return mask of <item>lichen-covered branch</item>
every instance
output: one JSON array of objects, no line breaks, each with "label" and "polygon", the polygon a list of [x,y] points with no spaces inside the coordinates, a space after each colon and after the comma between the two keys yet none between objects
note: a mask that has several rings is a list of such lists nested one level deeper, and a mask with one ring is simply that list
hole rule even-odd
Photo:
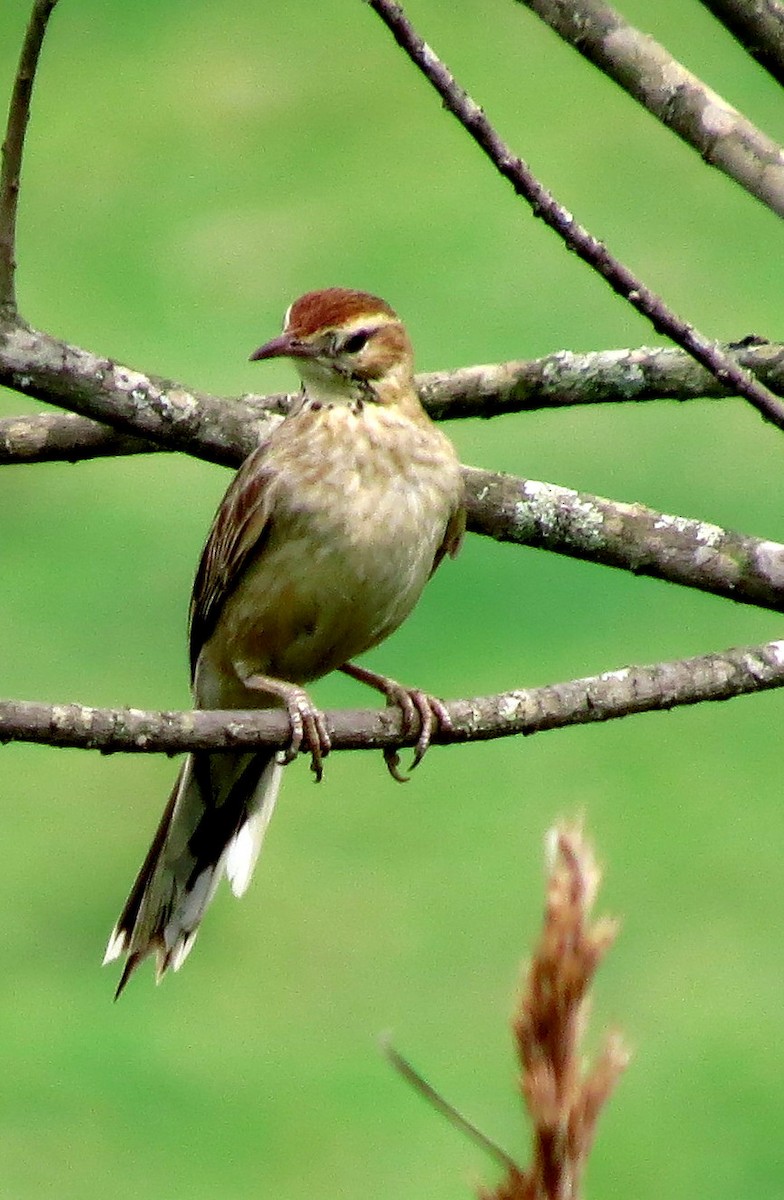
[{"label": "lichen-covered branch", "polygon": [[[418,374],[417,385],[423,403],[433,419],[485,418],[544,409],[589,404],[732,397],[733,393],[680,349],[641,347],[578,353],[565,350],[534,360],[489,364]],[[135,433],[120,433],[92,417],[53,413],[0,418],[0,464],[66,461],[175,449],[169,442],[149,440]],[[186,397],[203,414],[181,450],[228,465],[240,460],[244,447],[258,437],[270,415],[285,413],[291,397],[280,395],[227,398],[215,397],[114,364],[127,375],[144,378],[147,397],[154,386]],[[37,369],[28,342],[29,331],[12,338],[0,338],[0,383],[54,405],[67,406],[74,392],[74,378],[66,376],[66,363],[105,362],[72,346],[65,355],[63,344],[39,332],[36,343],[46,359],[46,375]],[[784,345],[751,340],[731,346],[738,359],[776,393],[784,394]],[[93,369],[80,370],[75,402],[80,410],[103,414],[104,420],[114,420],[115,406],[100,365]],[[129,410],[123,390],[117,420],[134,430],[139,407]],[[141,428],[151,428],[153,417],[141,407]],[[229,444],[238,422],[242,432],[236,444]],[[161,439],[168,426],[159,421],[157,433]],[[215,424],[226,424],[225,434],[217,434]]]},{"label": "lichen-covered branch", "polygon": [[740,534],[706,522],[658,512],[639,503],[627,504],[547,483],[465,467],[468,503],[468,526],[472,531],[503,541],[527,545],[691,587],[740,602],[784,612],[784,544]]},{"label": "lichen-covered branch", "polygon": [[533,212],[561,237],[566,246],[603,277],[610,287],[650,321],[656,330],[671,338],[720,380],[746,398],[764,418],[784,430],[784,407],[775,396],[718,345],[676,314],[624,264],[610,253],[538,180],[527,165],[501,138],[480,107],[458,83],[446,66],[415,30],[398,3],[393,0],[368,0],[369,5],[389,28],[398,44],[438,93],[446,109],[452,113],[518,195],[530,205]]},{"label": "lichen-covered branch", "polygon": [[784,150],[677,60],[653,38],[631,25],[620,13],[600,0],[570,0],[569,5],[556,0],[519,0],[538,15],[566,41],[625,90],[713,166],[724,172],[780,216],[784,215]]},{"label": "lichen-covered branch", "polygon": [[[571,725],[593,723],[708,701],[717,701],[784,686],[784,640],[645,666],[630,666],[589,677],[531,689],[517,689],[497,695],[447,702],[452,729],[435,732],[432,743],[446,745],[532,734]],[[0,742],[24,742],[114,752],[176,753],[191,750],[242,750],[264,746],[284,746],[289,738],[288,720],[283,712],[159,711],[95,708],[73,703],[52,705],[37,702],[0,700]],[[334,750],[380,750],[412,745],[417,736],[402,737],[400,713],[394,707],[376,710],[342,710],[325,714]]]},{"label": "lichen-covered branch", "polygon": [[71,413],[42,413],[0,419],[0,465],[23,464],[58,461],[73,462],[108,456],[123,456],[165,450],[163,446],[129,434],[121,434],[105,424]]},{"label": "lichen-covered branch", "polygon": [[[474,366],[417,375],[417,385],[424,405],[433,419],[488,418],[513,413],[588,404],[635,402],[667,399],[681,401],[703,398],[726,398],[735,394],[682,349],[639,347],[578,353],[564,350],[533,360]],[[724,348],[774,392],[784,396],[784,346],[752,337]]]},{"label": "lichen-covered branch", "polygon": [[[565,350],[534,360],[481,365],[419,374],[416,380],[422,402],[433,419],[485,418],[573,405],[730,397],[734,394],[679,348],[635,348],[577,353]],[[52,414],[22,415],[0,419],[0,464],[77,460],[176,449],[228,465],[241,460],[243,449],[259,437],[271,415],[285,413],[292,397],[285,395],[216,398],[114,363],[114,370],[145,381],[137,395],[153,396],[153,387],[183,397],[201,414],[184,443],[164,441],[170,423],[158,421],[145,405],[127,406],[127,392],[122,389],[116,419],[130,430],[156,427],[157,442],[133,432],[121,433],[91,416]],[[42,333],[34,334],[37,352],[29,346],[30,331],[18,330],[13,337],[0,335],[0,383],[53,405],[78,405],[79,412],[99,413],[105,421],[115,421],[115,394],[105,389],[104,360],[63,344]],[[784,395],[784,346],[752,339],[727,347],[772,390]],[[81,365],[77,381],[70,373],[75,362]],[[242,430],[236,444],[229,445],[236,429]],[[217,424],[226,425],[224,434],[217,433]]]},{"label": "lichen-covered branch", "polygon": [[[263,433],[274,413],[285,411],[288,396],[252,397],[230,400],[198,394],[178,385],[119,365],[33,331],[16,328],[8,339],[14,352],[0,353],[0,380],[4,370],[29,394],[75,406],[90,417],[56,414],[0,420],[0,461],[28,461],[89,456],[102,453],[137,453],[156,448],[181,449],[200,458],[237,466]],[[647,575],[777,611],[784,607],[784,548],[779,543],[735,533],[703,521],[659,513],[640,504],[626,504],[542,482],[465,468],[470,530],[495,539],[527,545]],[[566,364],[567,385],[579,390],[579,378],[586,379],[583,396],[594,395],[620,372],[629,387],[646,388],[669,371],[678,379],[690,360],[679,351],[641,351],[643,367],[636,360],[636,351],[593,356],[556,355],[535,365],[534,372],[542,379]],[[452,386],[448,375],[419,377],[431,409],[463,402],[458,391],[442,403],[443,391]],[[780,379],[782,353],[779,347],[767,357],[771,373]],[[498,399],[514,364],[477,370],[495,371],[500,377]],[[95,422],[96,416],[118,424],[120,432]],[[770,346],[745,349],[767,355]]]},{"label": "lichen-covered branch", "polygon": [[701,0],[705,7],[719,19],[755,60],[775,78],[779,84],[784,85],[784,5],[778,0]]},{"label": "lichen-covered branch", "polygon": [[56,404],[94,420],[105,422],[120,432],[150,440],[171,449],[194,453],[205,459],[225,465],[237,465],[257,443],[271,412],[242,401],[227,402],[207,394],[191,391],[167,379],[128,368],[108,359],[18,323],[0,327],[0,383],[34,398]]}]

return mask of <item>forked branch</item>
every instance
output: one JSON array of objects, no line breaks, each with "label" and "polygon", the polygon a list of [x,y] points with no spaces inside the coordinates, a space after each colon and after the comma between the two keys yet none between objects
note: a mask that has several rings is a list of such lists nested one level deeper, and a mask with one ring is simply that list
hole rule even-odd
[{"label": "forked branch", "polygon": [[[667,127],[699,153],[705,161],[723,172],[780,216],[784,216],[784,153],[781,147],[671,55],[666,48],[628,22],[620,13],[601,0],[570,0],[567,6],[557,0],[516,0],[530,8],[574,48],[632,96]],[[755,8],[745,0],[746,9]]]},{"label": "forked branch", "polygon": [[717,344],[676,314],[626,266],[566,210],[534,175],[526,163],[506,145],[479,106],[458,83],[446,66],[414,29],[400,5],[391,0],[366,0],[391,31],[397,42],[442,98],[444,105],[457,119],[519,196],[526,200],[534,213],[561,237],[565,244],[605,279],[612,289],[649,320],[657,331],[668,336],[690,354],[719,380],[747,399],[764,418],[780,429],[784,429],[784,405]]},{"label": "forked branch", "polygon": [[[226,465],[237,463],[256,443],[269,415],[286,413],[292,397],[285,395],[218,397],[130,368],[28,327],[14,326],[0,340],[0,383],[29,397],[75,411],[77,418],[55,413],[0,419],[0,464],[79,459],[175,449]],[[642,347],[579,353],[564,350],[533,360],[480,365],[418,374],[416,381],[422,402],[433,419],[487,418],[578,405],[664,400],[730,399],[734,393],[679,348]],[[784,346],[750,336],[726,348],[773,391],[784,395]]]}]

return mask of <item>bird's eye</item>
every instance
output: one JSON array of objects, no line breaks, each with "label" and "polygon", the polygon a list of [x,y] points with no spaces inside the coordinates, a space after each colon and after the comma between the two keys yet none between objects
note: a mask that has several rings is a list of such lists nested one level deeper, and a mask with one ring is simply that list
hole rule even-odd
[{"label": "bird's eye", "polygon": [[359,331],[347,337],[342,346],[342,350],[350,354],[355,354],[362,350],[366,344],[370,335],[368,331]]}]

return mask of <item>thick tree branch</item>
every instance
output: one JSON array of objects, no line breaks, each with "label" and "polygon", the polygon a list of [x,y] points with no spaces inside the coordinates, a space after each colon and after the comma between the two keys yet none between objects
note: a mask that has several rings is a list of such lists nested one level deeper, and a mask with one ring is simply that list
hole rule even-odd
[{"label": "thick tree branch", "polygon": [[39,57],[48,21],[58,0],[35,0],[22,48],[11,99],[0,167],[0,317],[11,319],[16,316],[15,267],[16,219],[25,133],[29,117],[32,89]]},{"label": "thick tree branch", "polygon": [[[784,609],[784,548],[777,543],[732,532],[701,521],[666,515],[638,504],[629,505],[546,483],[465,468],[470,528],[477,533],[647,575],[777,611]],[[107,452],[139,452],[154,448],[182,449],[207,460],[237,466],[256,442],[273,413],[286,410],[288,396],[231,400],[196,394],[176,384],[136,372],[30,330],[15,328],[9,340],[16,354],[0,355],[0,364],[29,394],[52,399],[116,423],[133,434],[111,432],[91,419],[58,415],[11,419],[0,423],[0,459],[13,453],[17,461],[71,456],[71,432],[83,440],[85,455]],[[676,351],[643,351],[643,366],[636,352],[617,352],[596,356],[556,356],[533,365],[533,375],[545,381],[566,358],[572,388],[583,378],[586,394],[596,395],[612,376],[619,387],[645,389],[669,370],[678,378],[688,359]],[[450,375],[419,377],[432,412],[440,404],[450,415],[459,399],[440,400],[451,381]],[[499,375],[499,398],[514,372],[515,363],[495,368],[474,368]],[[781,350],[770,357],[770,371],[781,377]],[[155,443],[136,437],[137,430],[152,435]],[[706,377],[695,365],[686,375]],[[772,348],[752,348],[764,354]]]},{"label": "thick tree branch", "polygon": [[101,457],[130,455],[165,450],[165,447],[132,435],[119,433],[102,423],[71,413],[27,415],[0,419],[0,465],[25,464],[56,461],[75,462]]},{"label": "thick tree branch", "polygon": [[[433,743],[443,745],[488,740],[625,717],[632,714],[721,700],[784,686],[784,640],[648,666],[630,666],[591,677],[532,689],[518,689],[497,695],[448,702],[447,706],[453,729],[434,733]],[[175,753],[191,750],[244,750],[266,746],[282,747],[288,739],[288,720],[282,712],[173,711],[160,712],[131,709],[99,709],[76,704],[50,705],[36,702],[0,701],[0,743],[15,741],[112,752]],[[334,750],[375,750],[413,745],[416,737],[402,738],[400,712],[389,708],[377,710],[342,710],[325,714]]]},{"label": "thick tree branch", "polygon": [[[433,419],[486,418],[521,412],[578,405],[667,399],[681,401],[702,398],[725,398],[735,394],[681,349],[641,347],[580,353],[563,350],[535,360],[473,366],[417,375],[417,385],[424,405]],[[784,346],[752,337],[726,347],[744,367],[751,369],[771,390],[784,395]]]},{"label": "thick tree branch", "polygon": [[572,46],[700,154],[707,163],[719,169],[779,215],[784,216],[784,150],[673,57],[662,45],[627,22],[621,14],[600,0],[526,0],[516,0],[531,9]]},{"label": "thick tree branch", "polygon": [[190,391],[169,380],[137,371],[20,324],[0,326],[0,384],[47,402],[52,402],[89,418],[107,423],[120,432],[148,439],[170,449],[181,450],[224,465],[237,465],[257,443],[270,415],[270,408],[263,409],[249,400],[228,402],[206,394]]},{"label": "thick tree branch", "polygon": [[770,391],[758,382],[715,342],[707,338],[686,321],[679,317],[626,266],[608,252],[607,248],[576,220],[535,177],[525,162],[504,143],[479,106],[456,81],[445,65],[416,32],[399,5],[392,0],[367,0],[371,8],[381,17],[401,47],[442,98],[444,105],[459,121],[518,195],[528,202],[534,213],[559,235],[567,246],[603,277],[613,290],[651,321],[654,327],[677,343],[720,380],[746,398],[764,418],[784,430],[784,407]]},{"label": "thick tree branch", "polygon": [[701,0],[701,2],[718,18],[759,64],[773,76],[779,84],[784,85],[784,5],[777,0]]},{"label": "thick tree branch", "polygon": [[[576,353],[563,350],[536,360],[480,365],[417,375],[417,386],[424,405],[434,420],[481,418],[576,405],[669,399],[731,398],[733,394],[689,355],[677,348],[642,348]],[[89,416],[54,414],[19,415],[0,419],[0,465],[46,461],[68,461],[175,449],[175,445],[151,441],[132,433],[122,434]],[[226,438],[211,434],[203,444],[195,433],[184,448],[188,453],[229,464],[240,459],[244,447],[258,437],[270,415],[286,412],[291,396],[277,395],[234,398],[207,397],[179,384],[168,384],[169,390],[188,396],[195,406],[208,402],[207,426],[227,422]],[[67,405],[74,381],[62,378],[50,363],[53,356],[63,358],[62,344],[39,333],[49,364],[44,388],[40,371],[32,371],[30,352],[17,353],[26,336],[21,332],[0,351],[0,382],[51,404]],[[741,364],[752,369],[772,390],[784,395],[784,345],[758,342],[753,340],[732,346]],[[77,402],[81,410],[99,412],[108,420],[113,409],[112,397],[104,394],[104,380],[85,371],[79,381]],[[228,446],[235,420],[240,419],[244,429],[236,445]],[[118,419],[134,429],[124,398]],[[82,360],[85,352],[72,347],[68,358]],[[153,378],[144,375],[148,392]],[[138,378],[139,372],[122,369]]]},{"label": "thick tree branch", "polygon": [[[528,411],[588,404],[732,397],[733,393],[679,348],[640,348],[577,353],[564,350],[535,360],[482,365],[418,374],[417,385],[423,403],[433,419],[485,418]],[[0,419],[0,464],[65,461],[178,449],[229,465],[264,429],[268,416],[287,412],[291,397],[283,394],[234,398],[210,397],[179,384],[156,380],[159,390],[164,387],[198,406],[206,401],[205,426],[209,432],[204,444],[196,432],[183,446],[148,440],[135,433],[120,433],[92,417],[56,414],[23,415]],[[27,343],[31,331],[19,330],[13,338],[0,336],[0,383],[51,404],[68,406],[75,391],[79,411],[101,414],[105,420],[113,419],[113,394],[105,394],[103,374],[82,370],[78,382],[65,377],[66,367],[56,368],[56,362],[84,362],[86,353],[73,346],[64,355],[63,344],[39,332],[35,336],[46,360],[46,374],[37,368]],[[774,391],[784,395],[784,346],[750,339],[730,347],[743,365],[749,368]],[[138,427],[123,393],[118,419],[128,430]],[[229,444],[238,419],[244,429],[234,447]],[[142,409],[142,428],[150,428],[151,415]],[[216,434],[214,424],[226,422],[225,438]],[[153,387],[153,378],[144,374],[146,393]],[[123,367],[124,373],[138,378],[141,373]]]},{"label": "thick tree branch", "polygon": [[662,513],[638,503],[625,504],[551,484],[464,467],[467,486],[468,528],[493,539],[534,547],[698,589],[736,601],[784,612],[784,545],[730,531],[710,523]]}]

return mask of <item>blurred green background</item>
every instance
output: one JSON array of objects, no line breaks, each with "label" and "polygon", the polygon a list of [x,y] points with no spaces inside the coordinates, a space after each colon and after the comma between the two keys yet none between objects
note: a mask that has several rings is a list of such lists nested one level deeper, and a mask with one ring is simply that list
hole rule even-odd
[{"label": "blurred green background", "polygon": [[[780,1197],[784,1186],[784,934],[780,901],[784,836],[780,736],[784,695],[771,695],[523,740],[433,751],[407,787],[394,785],[377,755],[336,755],[317,790],[303,760],[290,769],[254,886],[240,905],[221,891],[186,970],[155,990],[148,968],[113,1007],[114,972],[98,968],[107,936],[148,843],[176,769],[168,760],[11,746],[1,750],[0,1195],[11,1198],[168,1197],[464,1197],[493,1165],[422,1103],[381,1060],[377,1039],[384,1029],[449,1098],[517,1156],[526,1155],[507,1024],[522,959],[540,922],[542,834],[556,818],[582,812],[608,872],[600,908],[622,916],[622,935],[599,981],[594,1026],[620,1026],[636,1053],[602,1125],[588,1176],[591,1196]],[[238,0],[60,0],[45,49],[29,135],[20,218],[19,293],[28,320],[93,350],[223,395],[291,387],[287,364],[248,365],[249,350],[276,332],[286,305],[303,290],[340,283],[383,294],[409,323],[421,370],[655,341],[653,333],[516,201],[359,0],[253,6]],[[410,14],[511,142],[574,213],[696,325],[719,338],[782,334],[782,223],[668,134],[512,0],[469,5],[420,0]],[[165,708],[188,705],[184,623],[193,569],[227,472],[164,454],[114,462],[8,468],[0,474],[0,692],[9,697]],[[468,539],[460,560],[441,569],[411,622],[368,662],[447,697],[480,694],[767,639],[781,632],[776,616],[539,552]],[[450,427],[463,460],[782,538],[782,437],[738,401],[542,413]],[[784,137],[784,96],[694,0],[624,0],[622,8],[774,137]],[[0,81],[7,96],[29,7],[26,0],[1,2]],[[368,700],[355,684],[329,679],[315,693],[329,707]],[[6,391],[4,415],[33,407]]]}]

